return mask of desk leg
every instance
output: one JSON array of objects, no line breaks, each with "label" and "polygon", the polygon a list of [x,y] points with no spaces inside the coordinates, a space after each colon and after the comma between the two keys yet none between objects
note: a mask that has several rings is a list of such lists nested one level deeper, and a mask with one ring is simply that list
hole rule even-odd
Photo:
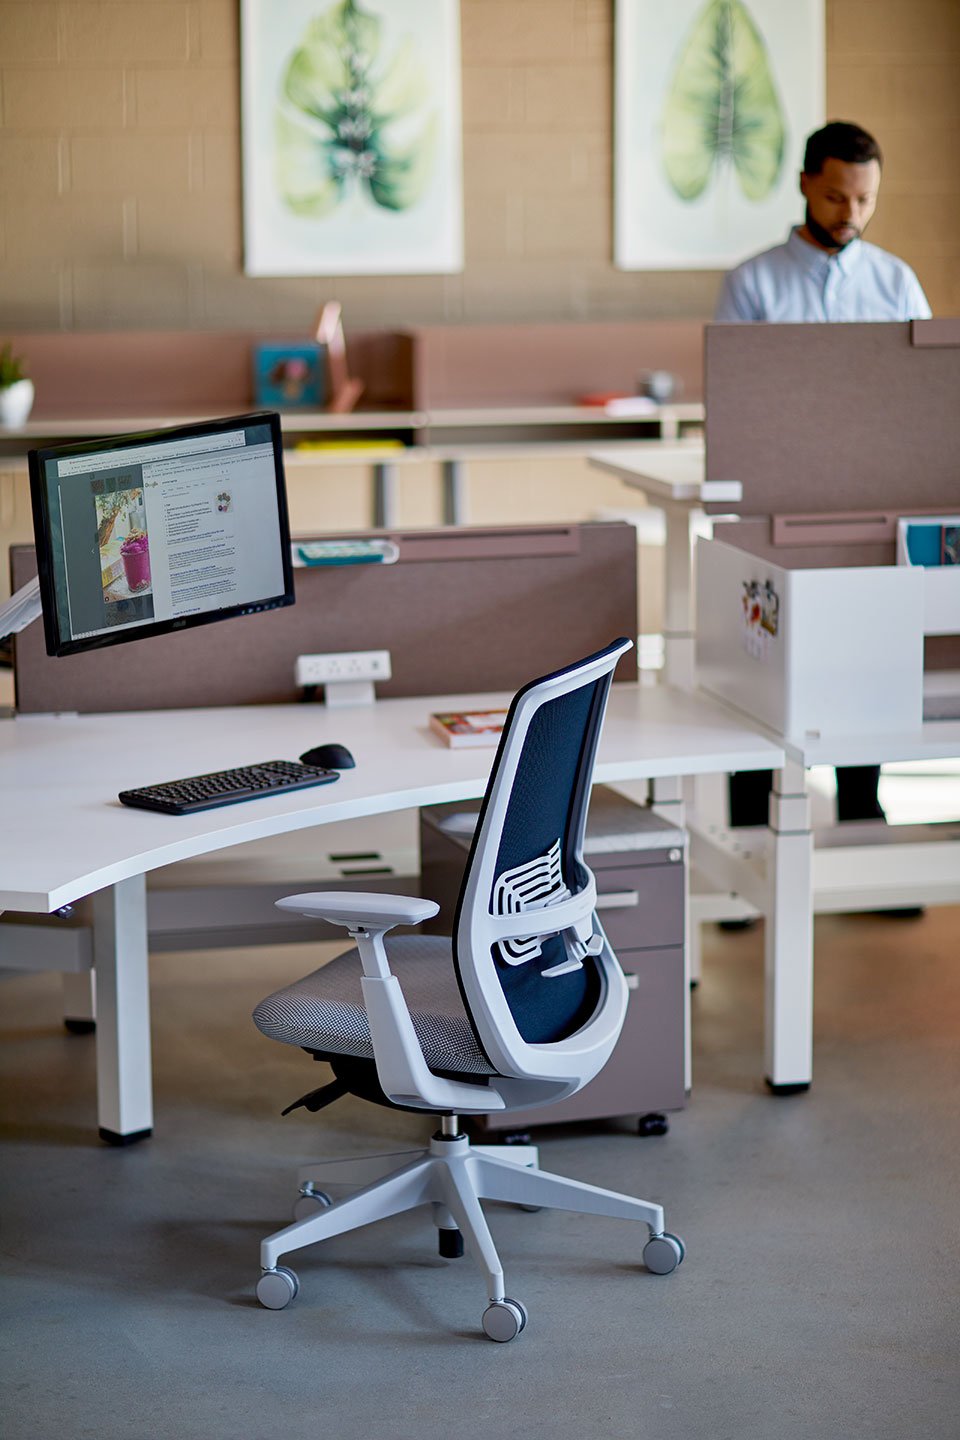
[{"label": "desk leg", "polygon": [[96,1003],[95,972],[91,969],[78,972],[65,972],[62,976],[62,994],[64,1025],[69,1032],[76,1034],[92,1033],[96,1027]]},{"label": "desk leg", "polygon": [[813,849],[809,799],[804,768],[790,761],[783,770],[775,772],[770,802],[771,855],[769,864],[765,935],[765,1071],[768,1085],[776,1094],[790,1094],[808,1089],[812,1076],[813,980],[813,905],[812,872]]},{"label": "desk leg", "polygon": [[94,932],[94,965],[97,983],[97,1070],[99,1135],[109,1143],[124,1145],[151,1135],[153,1125],[145,875],[138,875],[97,893],[93,898]]},{"label": "desk leg", "polygon": [[454,459],[442,461],[443,494],[443,513],[445,525],[462,525],[467,523],[467,503],[466,470],[465,461]]},{"label": "desk leg", "polygon": [[[689,894],[689,850],[684,868],[683,919],[684,1090],[688,1093],[692,1090],[692,1031],[691,998],[692,960]],[[650,803],[653,812],[682,830],[685,824],[685,801],[683,780],[679,777],[660,777],[650,781]]]},{"label": "desk leg", "polygon": [[664,562],[664,678],[667,683],[685,690],[693,689],[695,681],[695,640],[693,628],[691,592],[692,578],[692,516],[689,506],[663,502],[666,526],[666,538]]},{"label": "desk leg", "polygon": [[381,462],[375,464],[373,468],[374,489],[373,528],[386,529],[394,528],[398,524],[397,467],[393,464]]}]

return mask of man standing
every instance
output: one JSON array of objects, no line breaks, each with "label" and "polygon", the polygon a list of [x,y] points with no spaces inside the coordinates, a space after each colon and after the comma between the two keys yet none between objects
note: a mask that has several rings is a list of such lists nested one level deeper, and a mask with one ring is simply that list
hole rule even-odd
[{"label": "man standing", "polygon": [[[806,145],[799,187],[806,203],[804,224],[793,228],[786,242],[749,259],[725,276],[715,315],[716,322],[829,322],[900,321],[930,317],[931,309],[913,270],[898,258],[860,238],[876,207],[883,160],[877,141],[865,130],[849,122],[833,121],[811,135]],[[879,766],[847,767],[837,771],[837,816],[840,820],[885,819],[877,797]],[[730,776],[731,825],[766,824],[770,776],[762,772]]]},{"label": "man standing", "polygon": [[902,260],[860,238],[876,207],[883,158],[876,140],[860,127],[846,122],[832,122],[808,137],[799,188],[807,203],[804,223],[792,230],[786,242],[748,260],[726,275],[715,315],[716,322],[904,321],[915,318],[930,318],[931,310],[916,275]]}]

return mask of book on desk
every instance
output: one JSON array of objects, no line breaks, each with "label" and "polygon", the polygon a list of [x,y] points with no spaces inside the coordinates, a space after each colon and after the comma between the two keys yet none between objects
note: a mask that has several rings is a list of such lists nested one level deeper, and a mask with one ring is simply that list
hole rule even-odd
[{"label": "book on desk", "polygon": [[499,742],[508,711],[504,708],[475,712],[439,712],[431,714],[429,722],[431,731],[451,748],[494,746]]}]

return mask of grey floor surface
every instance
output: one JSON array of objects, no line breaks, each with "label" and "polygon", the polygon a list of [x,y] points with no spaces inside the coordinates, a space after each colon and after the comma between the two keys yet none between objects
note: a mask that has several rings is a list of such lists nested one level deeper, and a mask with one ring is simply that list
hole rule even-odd
[{"label": "grey floor surface", "polygon": [[704,979],[694,997],[695,1083],[690,1105],[663,1139],[637,1139],[627,1121],[539,1133],[544,1167],[662,1201],[689,1254],[674,1276],[652,1277],[639,1264],[645,1232],[627,1222],[489,1208],[510,1292],[527,1303],[531,1324],[516,1343],[497,1347],[479,1334],[485,1289],[470,1260],[440,1261],[427,1211],[388,1221],[295,1257],[302,1292],[285,1312],[265,1312],[253,1299],[260,1237],[288,1220],[295,1164],[316,1155],[411,1146],[427,1132],[422,1120],[346,1099],[320,1117],[278,1119],[281,1106],[320,1079],[304,1055],[261,1039],[247,1017],[260,996],[313,963],[304,947],[159,956],[152,965],[157,1126],[153,1140],[127,1150],[106,1149],[93,1138],[94,1043],[62,1032],[56,976],[14,977],[0,981],[2,1198],[2,1432],[6,1440],[300,1437],[565,1440],[567,1436],[729,1440],[956,1440],[960,1432],[960,909],[932,909],[918,921],[836,916],[817,919],[815,1086],[806,1096],[772,1099],[761,1084],[762,932],[707,935]]}]

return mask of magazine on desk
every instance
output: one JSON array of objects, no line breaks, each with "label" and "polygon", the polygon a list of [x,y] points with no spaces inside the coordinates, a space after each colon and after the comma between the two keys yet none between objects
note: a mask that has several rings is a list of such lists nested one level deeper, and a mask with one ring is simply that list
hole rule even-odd
[{"label": "magazine on desk", "polygon": [[451,748],[494,746],[498,744],[508,712],[506,708],[485,711],[465,712],[439,712],[430,715],[430,729]]}]

